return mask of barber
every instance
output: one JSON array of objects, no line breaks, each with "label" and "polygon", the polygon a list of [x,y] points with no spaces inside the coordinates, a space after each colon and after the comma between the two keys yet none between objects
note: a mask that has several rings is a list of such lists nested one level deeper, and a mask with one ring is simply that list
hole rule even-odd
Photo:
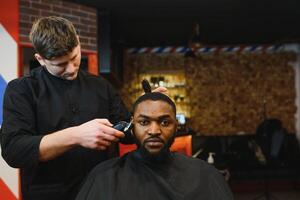
[{"label": "barber", "polygon": [[30,39],[36,51],[35,57],[41,66],[31,71],[30,75],[13,80],[7,86],[4,97],[3,114],[3,120],[1,132],[1,145],[3,158],[11,167],[20,168],[22,200],[71,200],[75,198],[83,179],[93,167],[101,162],[110,158],[109,152],[113,144],[124,138],[124,134],[111,126],[121,120],[129,120],[129,113],[126,109],[120,97],[110,84],[101,77],[89,74],[80,69],[81,53],[80,40],[72,23],[66,19],[52,16],[39,19],[33,24],[30,35]]}]

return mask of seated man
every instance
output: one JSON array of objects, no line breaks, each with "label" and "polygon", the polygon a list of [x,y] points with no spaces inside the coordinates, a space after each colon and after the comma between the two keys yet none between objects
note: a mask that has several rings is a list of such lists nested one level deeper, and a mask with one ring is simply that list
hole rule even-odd
[{"label": "seated man", "polygon": [[176,116],[176,108],[174,102],[168,97],[161,93],[154,92],[148,93],[138,98],[133,107],[133,119],[132,117],[133,128],[132,133],[134,134],[138,148],[137,150],[124,155],[123,157],[110,160],[96,166],[87,178],[77,197],[77,200],[139,200],[144,199],[167,200],[194,200],[198,199],[211,200],[229,200],[233,199],[230,189],[222,176],[214,167],[199,159],[190,158],[178,153],[172,153],[168,150],[174,139],[177,125]]}]

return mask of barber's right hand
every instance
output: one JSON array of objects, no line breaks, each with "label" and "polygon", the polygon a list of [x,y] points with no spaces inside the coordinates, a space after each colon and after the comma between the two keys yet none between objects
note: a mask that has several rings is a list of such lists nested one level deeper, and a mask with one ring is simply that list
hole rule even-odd
[{"label": "barber's right hand", "polygon": [[81,146],[92,149],[100,150],[104,150],[111,145],[112,142],[118,142],[120,137],[121,138],[125,136],[124,133],[113,128],[112,129],[112,124],[106,119],[96,119],[89,121],[77,127],[77,131],[75,131],[79,134],[76,134],[78,140],[78,144]]}]

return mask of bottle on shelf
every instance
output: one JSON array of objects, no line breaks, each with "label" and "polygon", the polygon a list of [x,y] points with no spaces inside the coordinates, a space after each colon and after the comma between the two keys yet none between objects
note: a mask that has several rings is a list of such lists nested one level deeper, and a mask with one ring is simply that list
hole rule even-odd
[{"label": "bottle on shelf", "polygon": [[216,154],[213,152],[209,152],[209,157],[208,155],[207,162],[210,164],[214,164],[214,157],[212,157]]}]

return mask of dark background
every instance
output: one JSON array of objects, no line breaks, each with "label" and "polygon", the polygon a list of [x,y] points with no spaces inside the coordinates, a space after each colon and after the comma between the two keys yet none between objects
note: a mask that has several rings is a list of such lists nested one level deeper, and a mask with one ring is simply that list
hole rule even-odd
[{"label": "dark background", "polygon": [[299,10],[300,6],[300,1],[296,0],[242,0],[142,0],[69,0],[71,1],[98,8],[99,17],[103,14],[109,16],[110,20],[111,30],[112,42],[122,44],[129,47],[136,46],[150,46],[181,45],[185,46],[191,36],[194,24],[199,22],[202,43],[209,45],[232,44],[271,44],[278,43],[299,42],[300,36],[300,28],[299,24],[300,14]]}]

